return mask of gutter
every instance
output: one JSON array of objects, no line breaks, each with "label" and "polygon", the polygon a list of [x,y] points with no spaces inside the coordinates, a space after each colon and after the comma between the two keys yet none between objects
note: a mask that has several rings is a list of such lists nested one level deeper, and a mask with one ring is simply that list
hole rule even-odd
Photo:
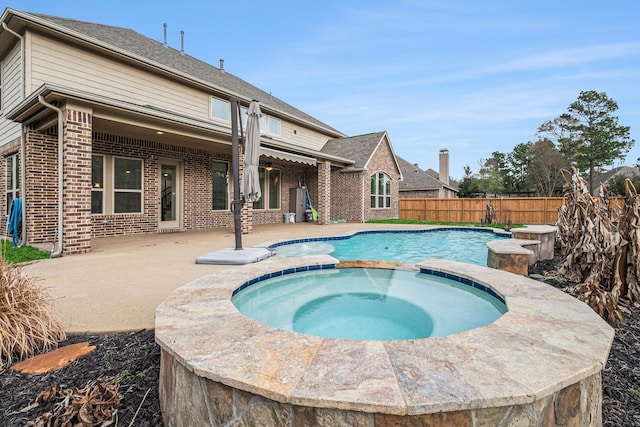
[{"label": "gutter", "polygon": [[[26,211],[26,134],[24,124],[21,128],[20,153],[20,193],[22,196],[22,204],[21,221],[22,223],[20,241],[18,245],[20,247],[26,244],[26,220],[27,218]],[[26,83],[25,66],[26,62],[25,55],[25,46],[24,37],[11,29],[7,25],[3,20],[2,24],[2,28],[19,39],[20,40],[21,70],[21,99],[24,100],[26,92]]]},{"label": "gutter", "polygon": [[[47,102],[41,94],[38,98],[39,103],[55,111],[58,117],[58,223],[56,235],[57,237],[57,249],[54,251],[52,246],[51,257],[54,258],[60,256],[63,248],[62,238],[63,232],[63,113],[61,109]],[[56,238],[54,236],[54,246],[56,242]]]}]

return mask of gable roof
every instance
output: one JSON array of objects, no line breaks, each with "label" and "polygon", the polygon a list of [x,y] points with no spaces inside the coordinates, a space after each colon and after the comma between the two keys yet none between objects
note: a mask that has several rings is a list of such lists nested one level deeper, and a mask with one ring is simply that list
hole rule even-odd
[{"label": "gable roof", "polygon": [[439,189],[447,186],[437,178],[433,177],[429,171],[424,171],[415,165],[400,157],[396,157],[402,172],[404,179],[400,184],[399,189],[401,191],[418,190],[430,190]]},{"label": "gable roof", "polygon": [[170,74],[176,78],[189,80],[219,92],[234,96],[247,101],[254,99],[259,100],[263,109],[321,129],[330,135],[343,136],[343,133],[226,71],[213,66],[129,29],[41,14],[17,11],[7,8],[2,16],[3,22],[10,22],[14,17],[35,25],[40,26],[114,54]]},{"label": "gable roof", "polygon": [[640,169],[637,167],[624,166],[620,166],[612,169],[597,176],[593,180],[593,188],[591,192],[594,195],[598,193],[600,186],[604,183],[606,183],[616,175],[626,175],[627,177],[638,176],[640,177]]},{"label": "gable roof", "polygon": [[390,142],[386,131],[372,133],[349,137],[329,139],[320,152],[330,155],[350,159],[355,162],[349,168],[357,170],[364,170],[368,168],[371,159],[378,148],[385,140],[388,142],[395,164],[402,178],[402,171],[397,161],[397,159]]}]

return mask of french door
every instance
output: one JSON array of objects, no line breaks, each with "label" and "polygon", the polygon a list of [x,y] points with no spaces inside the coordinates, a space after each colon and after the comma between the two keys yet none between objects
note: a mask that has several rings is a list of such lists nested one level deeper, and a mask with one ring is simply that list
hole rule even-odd
[{"label": "french door", "polygon": [[182,162],[171,160],[161,160],[159,167],[159,229],[179,229],[182,225]]}]

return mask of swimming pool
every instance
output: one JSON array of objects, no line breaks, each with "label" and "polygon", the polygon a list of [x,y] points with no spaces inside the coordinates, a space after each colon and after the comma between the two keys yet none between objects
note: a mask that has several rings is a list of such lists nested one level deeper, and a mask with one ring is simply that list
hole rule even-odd
[{"label": "swimming pool", "polygon": [[454,279],[427,273],[394,269],[351,268],[333,268],[298,272],[271,277],[255,283],[251,282],[240,287],[231,299],[240,313],[276,328],[329,338],[380,340],[415,339],[444,336],[490,324],[507,311],[504,301],[491,289],[468,280]]},{"label": "swimming pool", "polygon": [[448,228],[439,228],[424,230],[381,231],[371,231],[359,232],[350,236],[302,239],[276,243],[270,246],[278,254],[286,257],[328,254],[342,261],[349,260],[377,260],[416,263],[430,258],[445,259],[479,265],[487,265],[487,248],[486,243],[493,240],[509,238],[510,234],[502,234],[486,229]]}]

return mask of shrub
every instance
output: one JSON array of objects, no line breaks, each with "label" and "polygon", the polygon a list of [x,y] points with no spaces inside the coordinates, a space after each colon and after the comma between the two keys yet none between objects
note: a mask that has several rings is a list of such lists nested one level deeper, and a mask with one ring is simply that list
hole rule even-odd
[{"label": "shrub", "polygon": [[24,274],[21,268],[14,267],[0,258],[0,372],[5,365],[10,366],[13,361],[19,361],[56,346],[58,342],[64,339],[65,335],[60,323],[55,320],[52,315],[51,297],[48,291],[37,285],[35,281]]}]

